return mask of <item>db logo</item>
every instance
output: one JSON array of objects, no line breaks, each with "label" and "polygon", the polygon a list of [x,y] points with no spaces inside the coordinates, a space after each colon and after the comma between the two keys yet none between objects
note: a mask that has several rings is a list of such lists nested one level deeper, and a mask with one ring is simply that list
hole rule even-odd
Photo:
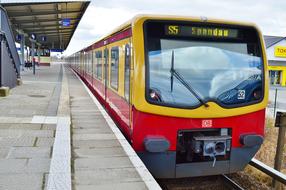
[{"label": "db logo", "polygon": [[212,120],[202,120],[202,128],[208,128],[212,127]]}]

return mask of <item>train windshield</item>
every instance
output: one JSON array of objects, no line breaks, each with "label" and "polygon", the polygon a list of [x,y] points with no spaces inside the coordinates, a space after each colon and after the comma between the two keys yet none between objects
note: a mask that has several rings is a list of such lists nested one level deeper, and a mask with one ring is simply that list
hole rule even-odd
[{"label": "train windshield", "polygon": [[150,103],[174,107],[197,107],[201,105],[208,106],[208,102],[213,101],[224,107],[235,107],[252,104],[263,100],[263,63],[258,35],[255,29],[251,28],[233,28],[214,26],[203,26],[191,24],[167,24],[154,21],[150,21],[144,24],[145,35],[146,69],[146,98]]}]

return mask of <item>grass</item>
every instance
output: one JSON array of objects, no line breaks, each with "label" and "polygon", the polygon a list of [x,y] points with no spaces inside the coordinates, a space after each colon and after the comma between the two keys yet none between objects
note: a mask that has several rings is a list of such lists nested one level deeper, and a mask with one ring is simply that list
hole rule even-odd
[{"label": "grass", "polygon": [[[271,167],[274,167],[274,163],[276,151],[277,144],[278,132],[279,128],[275,127],[274,126],[274,120],[272,119],[267,119],[266,121],[265,136],[264,142],[262,145],[260,149],[255,156],[255,158],[261,161],[267,165]],[[248,174],[255,177],[258,181],[269,186],[271,186],[272,182],[272,178],[262,172],[251,166],[247,166],[244,171]],[[286,167],[282,168],[281,172],[286,173]],[[282,165],[285,166],[285,160],[286,162],[285,158]],[[284,153],[285,151],[285,145],[284,147]]]}]

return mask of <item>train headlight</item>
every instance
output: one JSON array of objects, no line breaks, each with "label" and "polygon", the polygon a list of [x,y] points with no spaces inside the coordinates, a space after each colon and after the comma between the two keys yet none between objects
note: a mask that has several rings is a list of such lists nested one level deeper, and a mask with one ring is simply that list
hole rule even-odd
[{"label": "train headlight", "polygon": [[253,97],[255,100],[259,100],[262,96],[262,92],[261,89],[257,89],[256,90],[255,89],[253,93]]},{"label": "train headlight", "polygon": [[151,89],[149,91],[149,95],[151,99],[159,102],[162,102],[162,98],[160,94],[160,91],[159,90]]},{"label": "train headlight", "polygon": [[150,93],[150,97],[153,99],[155,99],[157,96],[156,91],[155,93],[154,91]]}]

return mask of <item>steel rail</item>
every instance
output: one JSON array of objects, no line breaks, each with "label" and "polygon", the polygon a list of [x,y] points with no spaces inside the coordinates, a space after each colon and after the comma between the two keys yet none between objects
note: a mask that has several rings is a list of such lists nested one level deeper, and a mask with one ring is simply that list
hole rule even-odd
[{"label": "steel rail", "polygon": [[222,176],[221,174],[221,177],[226,185],[227,186],[232,189],[237,190],[244,190],[244,188],[243,188],[234,181],[227,176],[223,174]]},{"label": "steel rail", "polygon": [[250,161],[250,163],[249,164],[257,169],[270,176],[274,179],[284,184],[285,186],[286,184],[286,175],[270,167],[258,160],[254,158]]}]

